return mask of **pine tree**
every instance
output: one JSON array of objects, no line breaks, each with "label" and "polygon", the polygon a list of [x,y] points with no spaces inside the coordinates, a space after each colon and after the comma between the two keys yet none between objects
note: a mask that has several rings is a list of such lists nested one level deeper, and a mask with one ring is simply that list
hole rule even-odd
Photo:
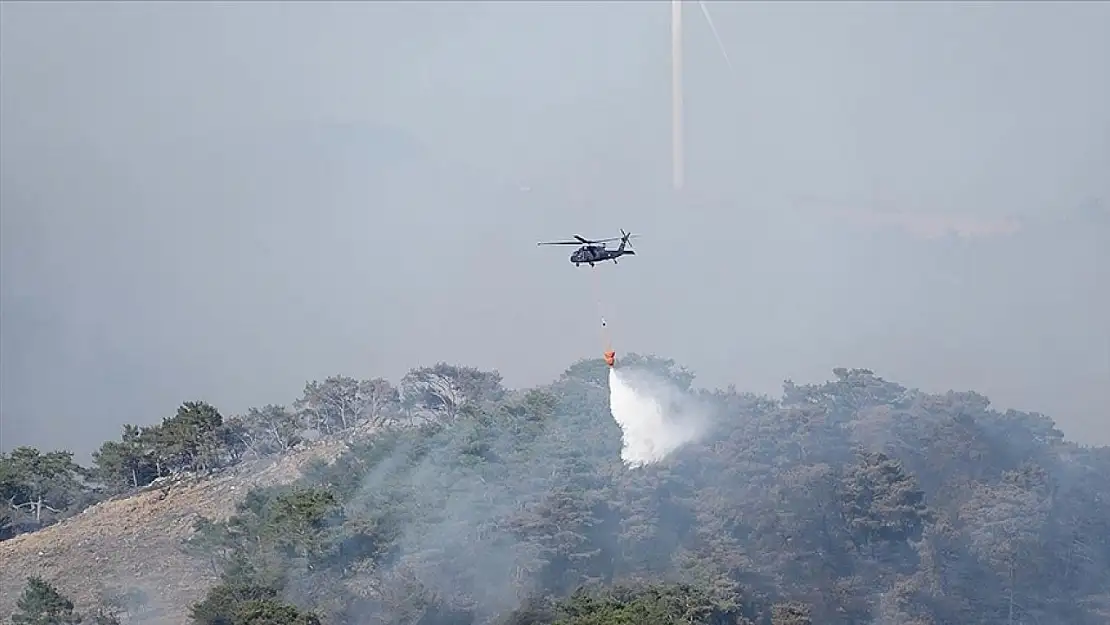
[{"label": "pine tree", "polygon": [[12,624],[17,625],[65,625],[82,623],[82,617],[75,612],[73,602],[63,595],[51,584],[36,576],[32,576],[27,579],[27,584],[17,604],[17,612],[12,615]]}]

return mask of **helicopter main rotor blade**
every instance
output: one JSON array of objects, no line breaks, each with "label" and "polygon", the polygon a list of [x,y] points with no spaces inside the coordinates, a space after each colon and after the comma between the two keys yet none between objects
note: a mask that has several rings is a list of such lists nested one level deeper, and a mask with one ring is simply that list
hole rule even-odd
[{"label": "helicopter main rotor blade", "polygon": [[[576,241],[564,241],[542,242],[537,243],[537,245],[594,245],[608,242],[619,241],[626,238],[624,237],[614,237],[595,240],[587,239],[579,235],[574,235]],[[639,235],[630,235],[631,238]]]},{"label": "helicopter main rotor blade", "polygon": [[584,244],[595,244],[620,240],[622,237],[615,237],[592,240],[594,239],[587,239],[578,235],[575,235],[575,238],[579,241]]}]

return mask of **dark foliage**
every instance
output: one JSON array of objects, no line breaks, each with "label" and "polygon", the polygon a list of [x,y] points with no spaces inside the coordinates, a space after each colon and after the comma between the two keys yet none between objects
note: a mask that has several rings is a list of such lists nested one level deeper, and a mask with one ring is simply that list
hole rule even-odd
[{"label": "dark foliage", "polygon": [[72,601],[60,593],[52,584],[37,576],[32,576],[27,579],[27,584],[17,603],[17,611],[12,615],[11,620],[14,625],[59,625],[78,624],[83,621],[82,616],[75,611],[75,607]]}]

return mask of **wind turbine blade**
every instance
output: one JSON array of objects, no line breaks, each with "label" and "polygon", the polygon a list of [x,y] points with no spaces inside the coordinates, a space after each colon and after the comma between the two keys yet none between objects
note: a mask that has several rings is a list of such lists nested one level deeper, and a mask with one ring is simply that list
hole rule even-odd
[{"label": "wind turbine blade", "polygon": [[722,54],[730,70],[733,71],[733,67],[729,57],[717,30],[704,0],[698,0],[699,6],[709,26],[720,51]]}]

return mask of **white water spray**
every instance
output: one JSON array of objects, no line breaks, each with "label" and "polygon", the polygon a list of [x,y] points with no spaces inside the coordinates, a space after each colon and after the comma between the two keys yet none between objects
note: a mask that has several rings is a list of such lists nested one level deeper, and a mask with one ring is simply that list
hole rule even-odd
[{"label": "white water spray", "polygon": [[665,379],[643,370],[622,368],[609,368],[610,411],[622,431],[622,459],[629,467],[639,467],[660,461],[682,446],[697,440],[706,432],[709,423],[708,412],[700,402]]}]

